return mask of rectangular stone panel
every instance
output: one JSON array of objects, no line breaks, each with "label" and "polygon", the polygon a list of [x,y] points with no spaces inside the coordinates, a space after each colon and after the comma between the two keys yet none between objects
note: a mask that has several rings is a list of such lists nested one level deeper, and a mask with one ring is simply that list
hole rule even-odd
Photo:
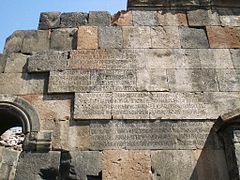
[{"label": "rectangular stone panel", "polygon": [[157,11],[132,11],[133,21],[133,25],[136,26],[154,26],[159,25],[157,19]]},{"label": "rectangular stone panel", "polygon": [[67,70],[63,71],[52,71],[50,72],[48,88],[48,92],[52,93],[57,92],[89,92],[90,90],[91,81],[90,78],[90,73],[89,71],[81,70]]},{"label": "rectangular stone panel", "polygon": [[80,26],[78,27],[77,40],[77,49],[98,49],[98,27],[96,26]]},{"label": "rectangular stone panel", "polygon": [[4,72],[7,73],[17,73],[26,72],[27,70],[27,60],[29,56],[23,54],[17,53],[13,53],[9,55],[8,54],[6,61],[5,69]]},{"label": "rectangular stone panel", "polygon": [[110,149],[123,149],[121,148],[130,149],[222,149],[222,145],[218,138],[217,134],[211,131],[212,126],[214,125],[214,121],[200,121],[196,120],[192,121],[168,121],[164,120],[150,121],[145,120],[141,121],[124,120],[120,121],[115,121],[92,121],[90,124],[90,136],[91,148],[95,150]]},{"label": "rectangular stone panel", "polygon": [[63,28],[72,28],[87,24],[88,22],[88,15],[87,13],[77,12],[69,12],[67,13],[62,13],[60,16],[60,27]]},{"label": "rectangular stone panel", "polygon": [[217,71],[218,79],[219,83],[220,91],[240,91],[240,69],[218,69]]},{"label": "rectangular stone panel", "polygon": [[157,16],[158,21],[159,25],[166,26],[187,26],[187,21],[186,14],[183,12],[179,12],[175,11],[177,12],[171,11],[172,12],[166,11],[158,11]]},{"label": "rectangular stone panel", "polygon": [[110,93],[77,93],[75,94],[74,111],[74,119],[111,119],[112,98],[112,94]]}]

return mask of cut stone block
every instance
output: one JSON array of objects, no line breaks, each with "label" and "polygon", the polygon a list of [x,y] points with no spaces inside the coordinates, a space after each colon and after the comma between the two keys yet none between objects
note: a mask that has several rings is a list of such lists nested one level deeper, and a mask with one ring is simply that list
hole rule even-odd
[{"label": "cut stone block", "polygon": [[23,53],[32,54],[34,52],[44,51],[49,49],[49,42],[50,32],[46,30],[40,30],[36,31],[34,30],[32,31],[27,31],[29,32],[25,34],[22,44],[22,48],[21,52]]},{"label": "cut stone block", "polygon": [[3,73],[5,68],[7,58],[4,54],[0,54],[0,73]]},{"label": "cut stone block", "polygon": [[61,72],[57,71],[51,71],[50,74],[49,78],[48,91],[49,93],[66,92],[89,92],[90,90],[91,81],[90,77],[90,73],[89,71],[79,70],[66,70]]},{"label": "cut stone block", "polygon": [[217,70],[220,91],[239,91],[240,89],[240,69],[221,69]]},{"label": "cut stone block", "polygon": [[146,26],[123,26],[123,39],[124,43],[123,47],[126,48],[142,48],[140,49],[146,48],[150,48],[151,46],[151,42],[150,31],[151,33],[150,27]]},{"label": "cut stone block", "polygon": [[109,12],[103,11],[90,11],[89,14],[89,23],[90,25],[101,26],[110,26],[111,22],[111,14]]},{"label": "cut stone block", "polygon": [[207,31],[210,47],[213,48],[240,48],[240,27],[229,27],[213,26],[209,26],[207,27]]},{"label": "cut stone block", "polygon": [[158,27],[153,27],[151,28],[151,32],[152,48],[181,48],[180,41],[179,33],[178,28],[177,26],[156,26]]},{"label": "cut stone block", "polygon": [[76,49],[77,44],[76,40],[77,42],[76,36],[77,28],[65,28],[63,29],[58,29],[54,30],[51,32],[50,43],[50,49],[61,51]]},{"label": "cut stone block", "polygon": [[201,49],[205,49],[209,48],[209,46],[207,36],[204,29],[193,28],[185,27],[179,27],[180,36],[181,46],[183,48],[192,49],[196,48]]},{"label": "cut stone block", "polygon": [[27,59],[29,56],[18,53],[13,53],[9,55],[8,56],[6,62],[5,71],[3,72],[8,73],[17,73],[26,72],[27,70]]},{"label": "cut stone block", "polygon": [[62,70],[67,69],[68,63],[68,52],[52,51],[45,51],[43,52],[39,52],[34,54],[28,58],[28,71],[31,72],[43,72],[57,70]]},{"label": "cut stone block", "polygon": [[133,21],[133,25],[136,26],[142,26],[140,25],[147,26],[154,26],[158,25],[157,16],[157,12],[155,11],[132,11]]},{"label": "cut stone block", "polygon": [[133,22],[132,11],[120,11],[114,15],[112,21],[111,25],[112,24],[114,26],[129,26],[133,25]]},{"label": "cut stone block", "polygon": [[141,151],[113,150],[105,150],[107,151],[103,151],[103,169],[102,176],[103,180],[125,180],[130,178],[132,180],[150,180],[151,178],[151,173],[150,175],[151,168],[150,151]]},{"label": "cut stone block", "polygon": [[190,26],[199,26],[216,25],[220,25],[219,17],[217,13],[218,12],[213,12],[212,10],[208,10],[198,9],[200,10],[188,11],[187,18],[188,16],[188,21]]},{"label": "cut stone block", "polygon": [[116,48],[122,48],[123,44],[123,39],[122,28],[117,26],[112,26],[110,27],[100,27],[99,30],[99,47],[103,49]]},{"label": "cut stone block", "polygon": [[98,49],[98,27],[96,26],[79,26],[78,30],[77,43],[77,49]]},{"label": "cut stone block", "polygon": [[74,119],[111,119],[112,96],[112,94],[110,93],[77,93],[76,95],[75,93],[74,112]]},{"label": "cut stone block", "polygon": [[100,173],[102,170],[102,155],[100,152],[96,151],[70,151],[72,152],[68,152],[62,153],[61,162],[61,167],[60,171],[62,180],[63,179],[75,179],[84,180],[89,178],[90,176],[94,179],[99,177],[100,179]]},{"label": "cut stone block", "polygon": [[232,49],[230,50],[232,59],[234,65],[235,66],[233,67],[237,69],[240,68],[240,50],[238,49]]},{"label": "cut stone block", "polygon": [[174,11],[169,13],[164,11],[159,11],[157,14],[158,24],[164,26],[186,26],[188,25],[186,15],[185,13],[178,12],[174,12]]},{"label": "cut stone block", "polygon": [[[23,179],[27,180],[40,179],[57,179],[59,176],[59,171],[60,159],[61,153],[52,151],[51,152],[45,153],[38,153],[22,152],[19,158],[19,161],[17,167],[16,175],[16,179],[23,180]],[[28,173],[25,172],[28,171]]]},{"label": "cut stone block", "polygon": [[86,13],[78,12],[80,13],[76,12],[71,12],[69,13],[62,13],[60,17],[61,21],[60,23],[60,27],[65,28],[72,28],[87,24],[88,22],[88,14]]},{"label": "cut stone block", "polygon": [[50,29],[59,28],[60,26],[60,17],[61,13],[59,12],[44,12],[40,14],[40,17],[38,29],[42,30],[46,30]]}]

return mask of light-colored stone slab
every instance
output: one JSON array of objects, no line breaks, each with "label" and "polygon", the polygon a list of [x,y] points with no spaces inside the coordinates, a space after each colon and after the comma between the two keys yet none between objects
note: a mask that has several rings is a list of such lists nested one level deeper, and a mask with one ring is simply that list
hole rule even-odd
[{"label": "light-colored stone slab", "polygon": [[6,60],[6,64],[4,72],[7,73],[18,73],[25,72],[27,71],[26,66],[27,68],[27,59],[29,56],[18,53],[14,53],[9,55],[8,56]]},{"label": "light-colored stone slab", "polygon": [[158,12],[157,16],[159,25],[166,26],[186,26],[188,25],[187,22],[186,14],[185,13],[177,12],[173,12],[175,11],[171,12],[159,11]]},{"label": "light-colored stone slab", "polygon": [[240,69],[218,69],[217,72],[219,84],[220,91],[240,91]]},{"label": "light-colored stone slab", "polygon": [[98,27],[96,26],[79,26],[78,30],[77,41],[77,49],[98,49]]},{"label": "light-colored stone slab", "polygon": [[112,17],[112,23],[111,23],[112,25],[123,26],[129,26],[133,25],[133,22],[132,11],[121,11],[117,13]]},{"label": "light-colored stone slab", "polygon": [[133,25],[136,26],[154,26],[158,25],[157,16],[157,11],[132,11],[133,21]]},{"label": "light-colored stone slab", "polygon": [[240,70],[240,49],[232,49],[230,50],[233,63],[234,67],[234,68],[238,69],[239,68]]}]

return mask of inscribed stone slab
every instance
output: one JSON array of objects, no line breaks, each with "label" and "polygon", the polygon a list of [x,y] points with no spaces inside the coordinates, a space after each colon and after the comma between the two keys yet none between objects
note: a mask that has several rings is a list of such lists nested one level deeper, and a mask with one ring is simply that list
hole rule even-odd
[{"label": "inscribed stone slab", "polygon": [[112,96],[112,94],[110,93],[77,93],[75,94],[74,111],[74,119],[111,119]]}]

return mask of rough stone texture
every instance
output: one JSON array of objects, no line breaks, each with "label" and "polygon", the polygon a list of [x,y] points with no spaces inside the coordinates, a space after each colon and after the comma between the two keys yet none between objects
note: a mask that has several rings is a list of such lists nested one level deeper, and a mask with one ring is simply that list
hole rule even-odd
[{"label": "rough stone texture", "polygon": [[218,9],[219,18],[222,26],[240,26],[240,19],[239,8],[232,9],[228,8],[221,8],[223,9]]},{"label": "rough stone texture", "polygon": [[215,122],[207,121],[199,121],[195,120],[195,122],[179,121],[163,121],[159,120],[153,122],[145,120],[139,121],[135,121],[129,120],[121,121],[117,121],[95,121],[90,124],[90,134],[91,148],[95,150],[114,149],[153,149],[169,149],[167,150],[176,149],[222,149],[222,145],[220,140],[218,138],[216,132],[212,132],[211,130]]},{"label": "rough stone texture", "polygon": [[44,12],[40,14],[40,17],[38,29],[44,30],[58,28],[60,27],[60,17],[61,13],[59,12]]},{"label": "rough stone texture", "polygon": [[103,180],[109,180],[107,179],[116,180],[123,180],[131,178],[133,180],[149,180],[151,179],[150,170],[151,172],[151,167],[150,152],[148,151],[139,151],[113,150],[106,150],[104,151],[103,152],[103,170],[102,174],[103,176]]},{"label": "rough stone texture", "polygon": [[53,152],[43,153],[38,153],[22,152],[19,158],[19,161],[17,167],[16,175],[16,179],[21,180],[43,179],[56,179],[58,176],[59,167],[60,163],[60,152],[55,152],[51,151]]},{"label": "rough stone texture", "polygon": [[164,27],[160,26],[156,26],[158,27],[153,27],[151,28],[151,32],[152,48],[181,48],[179,35],[178,28],[177,26],[166,26]]},{"label": "rough stone texture", "polygon": [[227,27],[213,26],[209,26],[207,27],[207,31],[210,47],[213,48],[240,48],[240,28],[238,27]]},{"label": "rough stone texture", "polygon": [[225,158],[225,155],[223,150],[192,150],[162,150],[160,151],[152,151],[151,154],[152,168],[153,176],[152,174],[153,180],[170,179],[180,179],[184,178],[189,179],[209,179],[219,180],[217,179],[225,180],[229,179]]},{"label": "rough stone texture", "polygon": [[5,55],[1,54],[0,55],[0,73],[3,73],[5,68],[7,57]]},{"label": "rough stone texture", "polygon": [[74,118],[77,119],[111,119],[111,111],[112,97],[111,93],[88,93],[85,93],[81,94],[75,94],[75,100],[74,113],[75,111]]},{"label": "rough stone texture", "polygon": [[187,26],[187,21],[186,14],[184,13],[179,12],[175,12],[159,11],[157,14],[158,24],[164,26]]},{"label": "rough stone texture", "polygon": [[185,27],[180,27],[179,30],[180,34],[181,46],[183,48],[193,48],[205,49],[209,48],[208,40],[205,32],[204,29],[193,28]]},{"label": "rough stone texture", "polygon": [[129,26],[133,25],[133,22],[132,11],[120,11],[114,15],[112,19],[112,25],[123,26]]},{"label": "rough stone texture", "polygon": [[126,48],[150,48],[151,46],[150,29],[150,27],[144,26],[135,26],[137,27],[131,26],[123,26],[123,40],[124,42],[123,47]]},{"label": "rough stone texture", "polygon": [[65,28],[72,28],[87,24],[88,20],[88,15],[87,13],[83,13],[79,12],[80,13],[74,12],[70,12],[72,13],[62,13],[60,17],[60,27]]},{"label": "rough stone texture", "polygon": [[99,47],[104,49],[111,48],[122,48],[123,44],[123,40],[122,29],[121,27],[100,27],[99,30]]},{"label": "rough stone texture", "polygon": [[6,179],[10,179],[8,180],[14,179],[17,165],[18,161],[18,160],[20,153],[19,151],[15,151],[11,150],[1,147],[0,148],[0,170],[1,178]]},{"label": "rough stone texture", "polygon": [[47,78],[45,74],[40,74],[14,73],[5,73],[0,75],[0,94],[9,94],[13,95],[13,94],[17,95],[24,94],[41,94],[46,91],[45,90],[46,82],[45,82]]},{"label": "rough stone texture", "polygon": [[76,33],[77,29],[75,28],[65,28],[63,29],[58,29],[54,30],[51,32],[50,43],[50,49],[61,51],[76,49]]},{"label": "rough stone texture", "polygon": [[233,63],[234,67],[234,68],[238,69],[236,68],[240,68],[240,50],[238,49],[232,49],[230,50]]},{"label": "rough stone texture", "polygon": [[157,13],[156,11],[134,11],[132,12],[133,18],[133,25],[135,26],[139,26],[143,25],[150,26],[158,25],[158,22],[156,17]]},{"label": "rough stone texture", "polygon": [[102,11],[90,11],[89,14],[89,23],[90,25],[103,26],[109,26],[111,23],[111,14],[108,12],[104,11],[100,12]]},{"label": "rough stone texture", "polygon": [[67,152],[62,154],[61,161],[61,167],[60,171],[62,180],[63,179],[74,179],[78,180],[89,179],[93,179],[98,177],[102,169],[102,155],[100,152],[90,151],[70,151],[72,152]]},{"label": "rough stone texture", "polygon": [[192,26],[201,26],[216,25],[220,25],[219,17],[218,16],[217,12],[214,12],[210,10],[196,10],[192,11],[188,11],[188,16],[187,14],[189,25]]},{"label": "rough stone texture", "polygon": [[27,69],[28,67],[28,72],[43,72],[57,70],[62,70],[67,69],[68,63],[68,52],[52,51],[43,51],[45,52],[40,52],[36,53],[28,58],[28,64]]},{"label": "rough stone texture", "polygon": [[3,72],[8,73],[16,73],[27,72],[27,59],[29,56],[18,53],[12,53],[14,54],[10,54],[7,58],[6,60],[5,71]]},{"label": "rough stone texture", "polygon": [[96,26],[79,26],[78,30],[77,43],[77,49],[98,49],[98,27]]},{"label": "rough stone texture", "polygon": [[240,89],[240,69],[219,69],[217,71],[219,82],[220,91],[239,91]]}]

